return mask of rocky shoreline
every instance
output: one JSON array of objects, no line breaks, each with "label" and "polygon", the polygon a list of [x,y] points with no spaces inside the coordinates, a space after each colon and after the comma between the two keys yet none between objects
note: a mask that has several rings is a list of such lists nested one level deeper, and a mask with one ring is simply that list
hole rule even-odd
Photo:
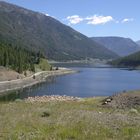
[{"label": "rocky shoreline", "polygon": [[28,97],[27,99],[24,100],[27,102],[32,102],[30,103],[39,102],[44,102],[59,101],[78,101],[82,98],[77,97],[62,95],[64,96],[56,95],[45,96],[47,95],[43,96]]}]

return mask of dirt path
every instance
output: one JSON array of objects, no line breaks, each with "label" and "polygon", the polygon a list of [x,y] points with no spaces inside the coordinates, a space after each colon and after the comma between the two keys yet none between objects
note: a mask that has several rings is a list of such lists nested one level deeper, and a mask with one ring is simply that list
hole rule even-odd
[{"label": "dirt path", "polygon": [[21,89],[32,86],[39,83],[46,81],[46,78],[50,76],[64,75],[65,74],[75,73],[75,71],[69,69],[63,68],[58,69],[60,70],[54,71],[44,71],[38,72],[28,77],[27,77],[20,79],[8,81],[4,81],[0,82],[0,94],[4,93],[8,91],[16,90]]}]

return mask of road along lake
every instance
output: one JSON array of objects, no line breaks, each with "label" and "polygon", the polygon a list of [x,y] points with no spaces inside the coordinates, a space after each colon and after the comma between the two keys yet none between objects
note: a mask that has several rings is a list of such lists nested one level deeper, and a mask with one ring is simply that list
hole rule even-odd
[{"label": "road along lake", "polygon": [[[127,69],[123,69],[106,67],[83,67],[79,66],[81,67],[72,67],[70,68],[80,72],[72,74],[65,75],[61,76],[55,76],[51,77],[45,82],[37,85],[30,88],[25,89],[19,92],[16,92],[16,98],[20,98],[21,99],[26,98],[30,96],[34,96],[53,95],[64,95],[82,97],[106,96],[108,96],[121,92],[131,90],[136,90],[140,89],[140,71],[136,70],[131,71]],[[15,94],[11,95],[10,94],[10,98],[15,98]]]}]

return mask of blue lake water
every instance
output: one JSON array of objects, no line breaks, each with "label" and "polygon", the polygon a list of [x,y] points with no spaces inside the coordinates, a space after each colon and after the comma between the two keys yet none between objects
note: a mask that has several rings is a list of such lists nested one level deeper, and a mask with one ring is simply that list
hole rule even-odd
[{"label": "blue lake water", "polygon": [[83,97],[103,96],[108,96],[126,90],[136,90],[140,89],[140,71],[135,70],[131,71],[123,69],[113,68],[93,68],[79,67],[77,68],[72,68],[72,69],[80,71],[79,73],[71,74],[63,76],[53,77],[55,78],[50,79],[50,82],[46,82],[32,88],[26,90],[20,94],[20,98],[25,98],[29,96],[33,96],[52,95],[65,95]]}]

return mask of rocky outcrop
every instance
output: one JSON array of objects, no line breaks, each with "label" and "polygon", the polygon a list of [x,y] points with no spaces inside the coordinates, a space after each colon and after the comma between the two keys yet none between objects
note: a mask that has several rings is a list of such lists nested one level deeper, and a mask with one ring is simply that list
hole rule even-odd
[{"label": "rocky outcrop", "polygon": [[138,94],[138,92],[136,93],[122,93],[115,95],[111,96],[107,98],[102,101],[102,105],[104,106],[116,108],[122,108],[120,109],[129,108],[134,108],[138,106],[140,106],[140,91]]}]

